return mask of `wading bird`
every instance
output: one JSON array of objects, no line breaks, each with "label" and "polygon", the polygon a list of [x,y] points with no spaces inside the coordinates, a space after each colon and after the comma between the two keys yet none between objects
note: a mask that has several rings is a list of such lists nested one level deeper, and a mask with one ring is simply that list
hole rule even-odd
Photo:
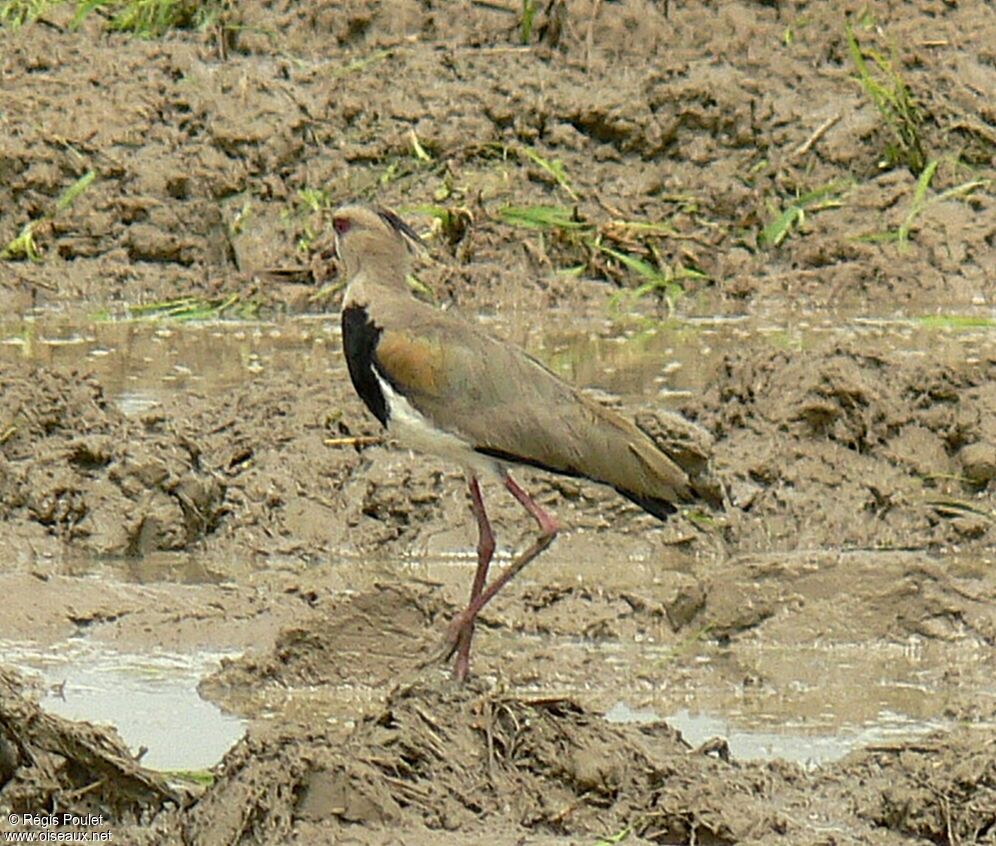
[{"label": "wading bird", "polygon": [[[347,285],[341,314],[343,345],[350,378],[359,396],[392,438],[413,449],[438,455],[462,465],[466,472],[472,509],[478,525],[477,566],[467,607],[452,621],[438,656],[443,661],[455,654],[454,677],[461,682],[468,674],[471,643],[477,614],[511,578],[551,545],[560,527],[509,474],[509,466],[522,465],[606,484],[662,521],[676,510],[674,504],[695,498],[685,473],[637,426],[587,397],[519,348],[490,336],[472,324],[413,298],[406,281],[412,251],[422,243],[413,229],[391,211],[352,205],[339,208],[333,215],[335,247]],[[539,535],[489,585],[486,580],[496,543],[482,498],[479,477],[494,473],[539,526]]]}]

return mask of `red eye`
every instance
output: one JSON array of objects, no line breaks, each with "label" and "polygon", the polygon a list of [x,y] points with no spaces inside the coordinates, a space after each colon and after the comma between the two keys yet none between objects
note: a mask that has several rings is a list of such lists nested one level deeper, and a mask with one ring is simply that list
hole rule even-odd
[{"label": "red eye", "polygon": [[343,235],[351,228],[351,222],[348,218],[342,217],[335,217],[333,220],[333,228],[338,235]]}]

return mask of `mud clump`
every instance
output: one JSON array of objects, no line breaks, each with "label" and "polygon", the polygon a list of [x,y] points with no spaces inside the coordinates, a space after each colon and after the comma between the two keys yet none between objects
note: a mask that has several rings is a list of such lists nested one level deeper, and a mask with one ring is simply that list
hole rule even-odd
[{"label": "mud clump", "polygon": [[427,654],[433,642],[435,621],[452,612],[431,589],[424,586],[420,589],[380,584],[373,590],[325,601],[317,600],[314,605],[319,621],[282,630],[273,648],[265,653],[223,660],[221,669],[202,682],[200,690],[204,696],[224,701],[232,692],[247,689],[258,691],[269,684],[284,690],[311,685],[364,685],[383,690],[412,670],[419,654]]},{"label": "mud clump", "polygon": [[105,396],[101,385],[77,372],[23,366],[6,368],[0,376],[0,393],[4,400],[0,413],[0,429],[5,436],[0,447],[0,519],[38,554],[71,543],[98,555],[140,555],[157,550],[183,549],[214,530],[225,511],[225,483],[202,466],[200,453],[193,443],[177,436],[161,415],[149,414],[137,419],[126,418]]},{"label": "mud clump", "polygon": [[913,362],[897,353],[863,354],[840,346],[826,353],[806,351],[793,353],[753,351],[728,356],[711,389],[684,409],[716,435],[714,462],[725,476],[732,503],[730,537],[739,549],[827,547],[919,548],[947,544],[990,546],[994,541],[996,496],[988,470],[996,437],[996,391],[996,360],[988,359],[963,367]]},{"label": "mud clump", "polygon": [[[396,688],[381,711],[363,719],[345,742],[317,731],[304,736],[246,740],[225,757],[216,785],[190,814],[185,833],[194,843],[230,842],[237,831],[254,843],[279,843],[293,836],[304,838],[356,835],[360,826],[481,833],[489,820],[548,835],[589,835],[631,827],[650,842],[672,842],[697,832],[718,842],[733,843],[768,816],[755,794],[760,772],[743,771],[704,755],[693,755],[677,735],[663,724],[634,731],[613,727],[569,700],[554,698],[527,699],[490,690],[421,683]],[[719,815],[695,786],[706,774],[722,770],[724,781],[741,785],[727,809]]]},{"label": "mud clump", "polygon": [[947,738],[929,738],[920,743],[855,753],[846,773],[872,788],[858,805],[858,814],[873,824],[914,837],[937,843],[990,843],[996,833],[996,744],[993,739],[965,733],[956,735],[961,752],[953,756]]},{"label": "mud clump", "polygon": [[[513,842],[517,832],[566,838],[594,838],[627,830],[636,843],[754,842],[811,843],[832,819],[862,842],[906,843],[922,837],[943,842],[982,842],[996,822],[996,747],[978,748],[971,734],[927,741],[919,747],[900,745],[815,774],[784,763],[746,763],[727,760],[721,744],[694,750],[663,723],[634,728],[610,725],[566,698],[524,698],[489,689],[456,689],[423,684],[396,688],[381,711],[363,719],[345,742],[319,732],[265,739],[248,738],[225,757],[216,785],[190,810],[183,832],[190,843],[280,843],[290,839],[355,838],[358,843],[377,842],[374,831],[420,832],[427,842],[452,832],[471,839],[486,834]],[[827,814],[826,804],[844,792],[854,804]],[[937,761],[961,759],[952,773],[942,773]]]},{"label": "mud clump", "polygon": [[[993,172],[987,12],[973,4],[916,3],[912,17],[883,4],[875,15],[881,39],[862,27],[862,43],[884,56],[899,44],[898,73],[926,118],[918,125],[924,151],[941,162],[903,252],[891,237],[915,207],[918,174],[887,160],[891,129],[847,68],[846,16],[836,3],[815,3],[797,18],[770,4],[692,2],[672,7],[647,0],[539,4],[529,33],[510,7],[457,0],[445,10],[406,0],[352,0],[348,3],[246,3],[226,7],[216,27],[156,40],[102,38],[94,13],[79,26],[68,9],[54,3],[41,23],[0,31],[10,106],[0,117],[4,179],[0,184],[0,245],[6,246],[31,222],[44,262],[23,263],[0,283],[27,299],[73,303],[81,296],[112,302],[236,294],[263,307],[287,305],[280,286],[259,283],[275,274],[314,282],[320,274],[300,248],[314,243],[313,207],[359,197],[410,207],[444,196],[450,212],[467,206],[474,218],[454,252],[455,268],[427,268],[424,277],[449,299],[488,305],[520,298],[553,306],[577,298],[576,285],[551,283],[548,270],[584,262],[601,281],[636,287],[641,280],[611,260],[555,247],[559,233],[539,239],[502,219],[502,206],[576,204],[584,220],[603,225],[615,220],[664,222],[676,234],[652,245],[668,268],[695,266],[704,276],[681,280],[689,294],[709,288],[725,304],[803,296],[812,303],[886,308],[923,301],[966,304],[991,301],[991,197],[981,188]],[[773,220],[813,193],[823,199],[806,224],[768,250],[762,234]],[[98,178],[69,208],[57,208],[61,193],[89,171]],[[977,190],[970,190],[947,157],[976,169]],[[49,143],[53,136],[73,142],[73,151]],[[413,136],[426,158],[413,156]]]},{"label": "mud clump", "polygon": [[[232,662],[201,687],[206,694],[224,697],[228,689],[271,685],[283,691],[314,685],[383,685],[386,678],[400,679],[382,705],[366,711],[347,733],[342,725],[288,720],[256,728],[224,758],[214,785],[180,822],[189,843],[231,842],[239,831],[247,843],[276,844],[291,838],[389,842],[392,831],[412,842],[475,843],[489,836],[510,843],[525,835],[562,843],[628,830],[636,843],[710,842],[729,843],[776,838],[779,843],[807,844],[829,825],[841,826],[861,841],[903,844],[954,832],[966,842],[981,842],[996,822],[996,749],[988,729],[969,727],[907,743],[880,744],[815,771],[782,762],[746,762],[733,759],[719,739],[694,749],[663,722],[638,727],[613,724],[568,697],[514,692],[504,682],[457,687],[435,671],[414,668],[440,630],[439,607],[428,588],[383,587],[336,601],[319,620],[284,632],[271,652]],[[952,605],[963,586],[929,586],[945,577],[925,572],[913,594],[922,597],[924,614],[949,612],[994,634],[984,600]],[[730,614],[742,617],[758,603],[756,582],[766,580],[762,570],[746,577],[732,568],[716,577],[729,594]],[[705,612],[710,630],[722,635],[722,596],[710,592]],[[526,590],[525,628],[543,626],[544,606]],[[597,640],[605,633],[583,631],[589,609],[573,607],[574,633]],[[488,635],[478,633],[478,667],[489,653]],[[661,616],[627,597],[634,616]],[[542,660],[542,652],[523,643],[523,662]],[[504,654],[499,660],[513,677],[518,656]],[[916,618],[914,605],[898,595],[895,606]],[[840,577],[847,585],[867,578],[851,570]],[[844,608],[849,634],[855,636],[854,613]],[[829,620],[833,614],[811,606],[804,612]],[[784,571],[777,582],[799,591]]]},{"label": "mud clump", "polygon": [[662,722],[637,727],[613,725],[566,697],[518,695],[479,683],[463,687],[425,677],[401,683],[347,734],[323,724],[256,727],[226,755],[215,771],[213,784],[197,796],[172,786],[134,761],[109,732],[47,716],[26,698],[15,676],[0,670],[0,808],[5,814],[60,809],[79,815],[103,814],[115,833],[131,836],[130,842],[193,846],[319,842],[387,843],[400,836],[407,843],[517,843],[523,836],[553,845],[626,832],[633,843],[744,842],[813,843],[831,826],[847,831],[858,843],[985,842],[996,826],[996,745],[969,728],[911,743],[880,746],[815,772],[782,762],[748,763],[732,760],[722,741],[694,749]]}]

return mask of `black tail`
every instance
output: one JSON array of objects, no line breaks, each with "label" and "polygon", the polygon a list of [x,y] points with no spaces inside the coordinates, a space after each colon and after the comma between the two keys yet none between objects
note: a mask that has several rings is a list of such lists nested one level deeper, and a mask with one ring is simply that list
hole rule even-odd
[{"label": "black tail", "polygon": [[615,490],[621,495],[637,505],[650,514],[656,517],[662,521],[666,521],[669,515],[674,514],[677,510],[676,506],[667,500],[641,496],[616,486]]}]

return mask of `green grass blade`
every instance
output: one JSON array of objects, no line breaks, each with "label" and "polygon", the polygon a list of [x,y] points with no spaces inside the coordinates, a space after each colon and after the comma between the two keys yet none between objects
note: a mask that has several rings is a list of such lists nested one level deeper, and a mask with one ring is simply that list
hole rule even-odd
[{"label": "green grass blade", "polygon": [[90,170],[81,177],[61,194],[57,201],[56,206],[56,211],[62,211],[72,206],[78,197],[92,184],[96,177],[96,171]]},{"label": "green grass blade", "polygon": [[627,253],[599,244],[598,249],[616,259],[629,269],[654,285],[663,285],[670,281],[669,277],[655,267],[644,261]]},{"label": "green grass blade", "polygon": [[18,236],[8,243],[0,253],[0,260],[25,259],[36,262],[41,260],[41,255],[34,238],[34,231],[37,221],[30,221],[24,225]]},{"label": "green grass blade", "polygon": [[915,188],[910,210],[899,228],[897,240],[900,251],[905,249],[907,245],[911,228],[916,218],[920,215],[927,204],[927,193],[939,163],[938,159],[933,159],[924,169],[918,178]]},{"label": "green grass blade", "polygon": [[426,151],[418,138],[418,137],[413,127],[409,131],[410,142],[412,147],[414,156],[421,162],[431,162],[433,157]]},{"label": "green grass blade", "polygon": [[508,205],[501,208],[498,213],[502,220],[507,223],[518,226],[535,229],[570,229],[575,230],[589,228],[587,224],[576,219],[574,210],[563,206],[524,206]]},{"label": "green grass blade", "polygon": [[595,846],[615,846],[627,839],[632,832],[632,826],[628,826],[617,833],[602,838],[593,845]]},{"label": "green grass blade", "polygon": [[550,175],[561,188],[576,202],[579,198],[578,194],[574,191],[563,164],[560,160],[550,161],[531,148],[522,147],[519,152]]}]

